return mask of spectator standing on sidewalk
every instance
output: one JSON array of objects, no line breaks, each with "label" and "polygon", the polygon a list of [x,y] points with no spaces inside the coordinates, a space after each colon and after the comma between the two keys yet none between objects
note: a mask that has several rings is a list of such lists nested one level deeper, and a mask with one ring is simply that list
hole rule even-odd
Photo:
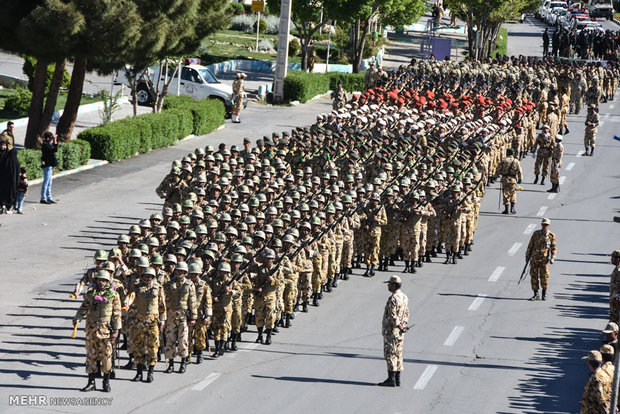
[{"label": "spectator standing on sidewalk", "polygon": [[7,123],[7,127],[0,135],[0,141],[5,140],[7,141],[9,150],[13,149],[15,140],[13,130],[14,132],[14,122],[10,121]]},{"label": "spectator standing on sidewalk", "polygon": [[48,131],[43,135],[42,151],[41,162],[42,160],[43,178],[43,182],[41,190],[41,195],[40,204],[55,204],[56,202],[52,197],[52,180],[53,168],[57,166],[58,162],[56,157],[56,153],[58,149],[57,137],[52,132]]},{"label": "spectator standing on sidewalk", "polygon": [[549,52],[549,41],[550,41],[548,28],[545,28],[545,32],[544,30],[542,37],[543,43],[543,56],[547,56],[547,55]]},{"label": "spectator standing on sidewalk", "polygon": [[27,171],[28,171],[27,167],[20,167],[20,174],[18,183],[17,188],[17,198],[15,203],[15,207],[18,214],[23,214],[23,203],[28,190],[29,185],[27,177]]},{"label": "spectator standing on sidewalk", "polygon": [[8,142],[4,139],[0,139],[0,214],[6,213],[11,214],[10,210],[15,203],[16,197],[18,179],[19,165],[16,154],[16,149],[8,149]]}]

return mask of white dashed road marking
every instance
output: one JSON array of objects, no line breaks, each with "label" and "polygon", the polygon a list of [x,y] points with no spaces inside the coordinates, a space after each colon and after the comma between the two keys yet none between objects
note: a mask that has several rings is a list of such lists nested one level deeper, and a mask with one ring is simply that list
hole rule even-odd
[{"label": "white dashed road marking", "polygon": [[562,185],[563,185],[566,179],[566,176],[561,176],[559,180],[559,184]]},{"label": "white dashed road marking", "polygon": [[532,224],[534,223],[530,224],[529,224],[523,233],[523,234],[527,235],[532,234],[532,233],[536,227],[536,224]]},{"label": "white dashed road marking", "polygon": [[552,200],[556,197],[556,193],[550,193],[547,198],[550,200]]},{"label": "white dashed road marking", "polygon": [[544,216],[548,208],[547,206],[542,206],[539,210],[537,214],[538,217],[540,217]]},{"label": "white dashed road marking", "polygon": [[434,374],[438,368],[438,366],[436,365],[429,365],[422,374],[414,386],[414,390],[423,390],[426,386],[431,378]]},{"label": "white dashed road marking", "polygon": [[515,242],[508,252],[508,255],[513,256],[514,256],[522,245],[522,243],[518,242],[516,244]]},{"label": "white dashed road marking", "polygon": [[201,391],[203,390],[223,374],[216,372],[212,372],[206,377],[201,381],[192,387],[193,392],[194,391]]},{"label": "white dashed road marking", "polygon": [[490,282],[495,282],[498,280],[502,273],[505,269],[506,268],[502,266],[498,266],[492,274],[488,280]]},{"label": "white dashed road marking", "polygon": [[570,163],[569,163],[565,170],[567,171],[571,171],[572,169],[575,165],[575,164],[576,163],[572,162]]},{"label": "white dashed road marking", "polygon": [[462,326],[455,326],[454,328],[446,340],[443,345],[446,346],[453,346],[462,332],[464,331],[464,327]]},{"label": "white dashed road marking", "polygon": [[469,307],[468,310],[473,311],[477,310],[479,308],[486,297],[488,295],[484,294],[479,294],[478,297],[477,296]]},{"label": "white dashed road marking", "polygon": [[583,150],[579,151],[576,155],[576,157],[582,157],[584,155],[585,151]]},{"label": "white dashed road marking", "polygon": [[610,104],[609,107],[609,109],[613,109],[615,105],[614,104]]}]

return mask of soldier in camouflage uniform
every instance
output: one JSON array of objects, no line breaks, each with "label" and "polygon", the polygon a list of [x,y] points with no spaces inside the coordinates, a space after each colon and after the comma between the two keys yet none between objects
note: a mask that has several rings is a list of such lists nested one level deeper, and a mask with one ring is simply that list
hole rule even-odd
[{"label": "soldier in camouflage uniform", "polygon": [[600,119],[598,112],[596,108],[592,103],[588,107],[588,113],[585,120],[585,130],[584,139],[585,155],[593,156],[596,140],[596,136]]},{"label": "soldier in camouflage uniform", "polygon": [[560,169],[562,165],[562,160],[564,149],[563,144],[562,146],[563,136],[561,135],[556,135],[555,140],[556,143],[553,149],[551,159],[551,164],[550,181],[552,184],[552,188],[547,192],[555,193],[559,192]]},{"label": "soldier in camouflage uniform", "polygon": [[610,277],[610,294],[609,298],[610,310],[610,316],[609,321],[617,323],[620,321],[620,250],[614,250],[611,255],[611,263],[615,266]]},{"label": "soldier in camouflage uniform", "polygon": [[508,205],[510,204],[510,214],[516,214],[515,206],[516,200],[517,184],[521,183],[523,174],[519,160],[514,155],[513,148],[508,148],[506,152],[506,156],[500,163],[499,171],[502,176],[502,189],[503,203],[505,208],[502,214],[508,214]]},{"label": "soldier in camouflage uniform", "polygon": [[198,263],[191,263],[188,268],[188,272],[189,278],[194,285],[196,294],[197,313],[198,318],[194,327],[190,331],[193,341],[193,349],[189,350],[190,354],[195,352],[196,358],[196,364],[200,364],[203,360],[202,353],[207,347],[207,331],[212,315],[212,306],[211,287],[200,277],[202,270]]},{"label": "soldier in camouflage uniform", "polygon": [[117,339],[121,326],[121,302],[118,294],[110,285],[110,274],[104,270],[99,270],[93,275],[94,285],[84,294],[84,299],[73,320],[74,326],[86,317],[85,335],[86,339],[86,371],[88,375],[88,384],[80,391],[95,391],[95,379],[99,364],[104,375],[103,380],[103,391],[109,393],[111,389],[109,383],[113,352],[112,345]]},{"label": "soldier in camouflage uniform", "polygon": [[609,412],[611,399],[612,383],[613,380],[601,369],[603,361],[601,353],[596,350],[588,352],[587,360],[590,371],[590,375],[583,394],[581,406],[581,414],[604,414]]},{"label": "soldier in camouflage uniform", "polygon": [[85,287],[91,285],[94,281],[94,276],[103,266],[108,259],[108,253],[104,250],[97,250],[94,256],[95,267],[88,269],[84,274],[80,280],[75,287],[74,291],[71,296],[73,298],[78,298],[84,288]]},{"label": "soldier in camouflage uniform", "polygon": [[541,133],[539,134],[531,152],[536,153],[536,158],[534,170],[535,176],[534,184],[538,183],[539,175],[542,171],[542,178],[540,184],[544,185],[545,179],[549,172],[549,166],[552,149],[554,145],[553,135],[551,134],[549,126],[543,125]]},{"label": "soldier in camouflage uniform", "polygon": [[531,237],[526,252],[526,260],[530,261],[530,268],[531,286],[534,293],[530,300],[538,300],[539,296],[538,292],[540,287],[542,287],[542,300],[546,300],[546,296],[549,276],[548,264],[553,264],[556,256],[556,244],[555,235],[549,231],[550,221],[548,218],[543,218],[541,225],[541,229],[535,231]]},{"label": "soldier in camouflage uniform", "polygon": [[372,193],[370,203],[360,212],[360,219],[364,224],[362,226],[366,233],[365,241],[366,240],[364,252],[366,264],[366,270],[363,276],[371,277],[375,275],[375,267],[379,262],[379,251],[382,227],[387,225],[387,217],[385,209],[380,203],[381,199],[379,193]]},{"label": "soldier in camouflage uniform", "polygon": [[232,325],[232,314],[233,310],[232,297],[239,289],[238,283],[231,278],[231,268],[229,262],[223,262],[219,264],[216,276],[212,279],[211,284],[213,307],[213,320],[211,325],[211,329],[213,333],[216,347],[214,355],[215,357],[224,355],[225,349],[225,344],[230,334]]},{"label": "soldier in camouflage uniform", "polygon": [[377,385],[381,386],[396,387],[401,385],[401,373],[404,369],[403,362],[403,345],[404,335],[407,331],[407,326],[409,318],[408,296],[401,291],[402,282],[399,276],[392,276],[388,282],[388,290],[392,293],[385,306],[382,324],[382,330],[384,349],[384,354],[387,364],[388,378]]}]

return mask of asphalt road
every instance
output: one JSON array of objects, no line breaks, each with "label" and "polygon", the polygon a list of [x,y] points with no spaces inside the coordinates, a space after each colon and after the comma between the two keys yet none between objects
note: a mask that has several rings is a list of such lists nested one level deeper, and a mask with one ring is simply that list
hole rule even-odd
[{"label": "asphalt road", "polygon": [[[327,98],[294,108],[249,106],[240,123],[205,137],[55,181],[53,193],[61,202],[53,207],[37,204],[39,187],[32,188],[23,216],[0,216],[0,374],[0,412],[32,412],[34,407],[15,406],[15,396],[45,397],[38,409],[59,412],[85,412],[84,406],[58,406],[58,397],[110,397],[111,406],[88,407],[88,411],[140,412],[199,411],[219,412],[386,413],[528,413],[577,412],[588,370],[581,356],[601,345],[601,332],[607,320],[608,276],[612,269],[608,256],[620,239],[620,226],[612,221],[618,215],[620,142],[613,139],[618,129],[620,99],[603,105],[595,157],[581,156],[584,115],[568,117],[571,133],[566,136],[561,192],[554,196],[546,192],[549,186],[533,185],[533,159],[523,160],[524,190],[518,194],[517,215],[505,217],[498,212],[498,184],[487,189],[473,252],[456,265],[443,265],[439,258],[414,275],[402,275],[411,308],[411,322],[416,324],[405,340],[405,369],[401,389],[387,389],[373,385],[386,377],[380,332],[382,312],[389,293],[382,281],[402,270],[402,264],[372,278],[363,278],[359,270],[307,314],[298,314],[291,329],[281,329],[272,346],[254,345],[255,332],[244,334],[241,351],[189,367],[185,375],[162,373],[163,364],[157,365],[154,384],[130,383],[134,373],[120,370],[111,394],[77,392],[85,384],[83,330],[71,340],[71,318],[80,303],[67,297],[96,248],[113,246],[117,235],[161,207],[153,190],[170,167],[170,162],[199,146],[218,143],[239,144],[245,135],[255,139],[268,133],[310,123],[316,113],[329,109]],[[531,292],[528,281],[517,285],[529,236],[543,216],[550,217],[558,242],[557,261],[552,267],[548,301],[528,302]]]}]

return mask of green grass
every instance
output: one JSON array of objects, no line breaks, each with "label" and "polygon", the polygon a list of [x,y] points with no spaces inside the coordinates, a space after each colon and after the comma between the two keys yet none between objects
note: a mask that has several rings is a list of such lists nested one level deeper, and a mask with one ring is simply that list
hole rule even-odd
[{"label": "green grass", "polygon": [[[25,113],[17,113],[0,109],[0,122],[4,122],[15,119],[27,117],[28,116],[27,112]],[[4,102],[6,98],[15,94],[15,89],[0,89],[0,108],[4,108]],[[67,93],[61,93],[58,97],[55,108],[57,110],[63,110],[67,99]],[[83,105],[101,101],[101,97],[99,96],[90,97],[90,95],[83,95],[81,101],[81,105]]]},{"label": "green grass", "polygon": [[499,32],[496,44],[496,49],[492,51],[490,55],[491,57],[495,57],[497,52],[498,53],[504,57],[507,53],[507,49],[508,33],[507,29],[503,27],[499,29]]}]

